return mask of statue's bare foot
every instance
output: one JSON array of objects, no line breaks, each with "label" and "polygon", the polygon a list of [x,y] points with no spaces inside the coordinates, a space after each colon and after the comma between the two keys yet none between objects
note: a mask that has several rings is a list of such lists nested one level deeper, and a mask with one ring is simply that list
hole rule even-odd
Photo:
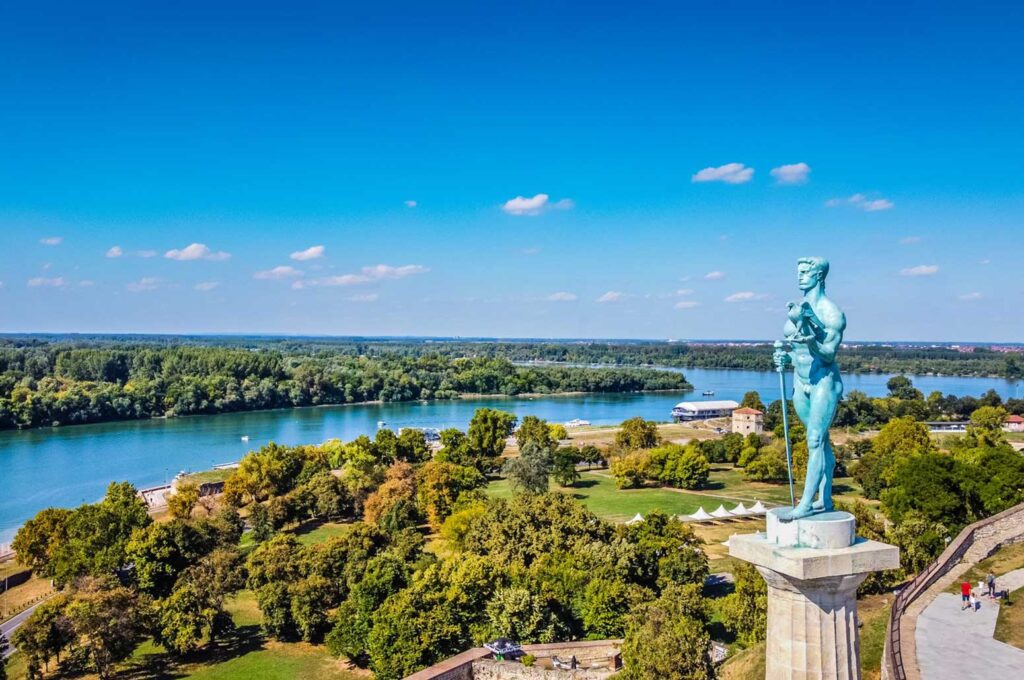
[{"label": "statue's bare foot", "polygon": [[784,510],[778,514],[779,521],[786,523],[812,515],[814,512],[813,508],[808,504],[801,503],[794,508]]},{"label": "statue's bare foot", "polygon": [[818,500],[812,503],[812,509],[817,512],[825,510],[825,505],[822,500]]}]

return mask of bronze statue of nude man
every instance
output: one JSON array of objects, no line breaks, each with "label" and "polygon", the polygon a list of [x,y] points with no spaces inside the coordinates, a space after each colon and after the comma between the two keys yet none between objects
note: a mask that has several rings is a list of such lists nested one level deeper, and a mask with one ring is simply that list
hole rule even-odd
[{"label": "bronze statue of nude man", "polygon": [[835,460],[828,432],[843,394],[843,385],[836,357],[846,326],[845,316],[838,306],[826,296],[825,284],[829,269],[829,261],[819,257],[805,257],[798,260],[798,284],[803,294],[802,302],[789,302],[788,318],[784,328],[785,345],[774,353],[775,364],[781,371],[791,364],[794,368],[793,406],[806,429],[808,456],[806,479],[800,499],[794,508],[780,515],[780,519],[789,520],[799,519],[818,512],[832,511],[832,482]]}]

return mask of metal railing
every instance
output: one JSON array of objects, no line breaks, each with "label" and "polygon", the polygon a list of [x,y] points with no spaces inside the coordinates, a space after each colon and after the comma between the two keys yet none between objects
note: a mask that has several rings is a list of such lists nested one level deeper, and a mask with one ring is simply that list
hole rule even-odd
[{"label": "metal railing", "polygon": [[885,642],[885,655],[887,669],[890,675],[890,680],[908,680],[903,655],[900,626],[902,617],[908,607],[940,578],[958,564],[974,544],[977,531],[1012,515],[1024,511],[1024,504],[1020,504],[998,514],[967,526],[958,535],[946,548],[935,561],[897,592],[890,615]]}]

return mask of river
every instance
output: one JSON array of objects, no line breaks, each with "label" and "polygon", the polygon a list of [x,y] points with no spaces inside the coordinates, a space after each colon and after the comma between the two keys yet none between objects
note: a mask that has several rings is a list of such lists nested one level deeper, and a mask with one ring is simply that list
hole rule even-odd
[{"label": "river", "polygon": [[[51,506],[71,507],[100,498],[110,480],[128,480],[140,487],[161,484],[181,470],[203,470],[215,464],[238,460],[248,451],[272,440],[284,444],[317,443],[332,438],[350,439],[361,434],[373,434],[379,420],[396,430],[401,427],[466,427],[475,409],[484,406],[509,410],[520,416],[532,414],[559,424],[580,417],[596,425],[617,423],[637,415],[660,421],[668,420],[672,406],[681,400],[728,399],[739,401],[747,390],[758,390],[766,402],[777,398],[778,380],[776,373],[714,369],[686,369],[685,374],[695,389],[691,392],[557,396],[530,399],[494,398],[449,401],[331,406],[62,427],[0,433],[0,543],[9,542],[18,526],[41,509]],[[1005,398],[1024,395],[1023,383],[999,379],[920,376],[912,380],[926,395],[934,390],[952,394],[978,396],[993,388]],[[846,391],[861,390],[872,396],[885,395],[888,375],[844,375]],[[714,390],[714,397],[702,397],[704,390]]]}]

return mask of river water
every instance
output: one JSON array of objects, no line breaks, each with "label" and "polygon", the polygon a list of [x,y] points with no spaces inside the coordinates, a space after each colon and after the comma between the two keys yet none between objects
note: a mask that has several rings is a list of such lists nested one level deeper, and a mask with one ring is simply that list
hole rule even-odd
[{"label": "river water", "polygon": [[[729,399],[739,401],[747,390],[759,390],[765,403],[777,398],[778,378],[776,373],[711,369],[686,369],[685,374],[696,390],[688,392],[559,396],[529,399],[495,398],[449,401],[332,406],[87,425],[0,433],[0,543],[9,542],[18,526],[41,509],[51,506],[71,507],[101,498],[109,481],[128,480],[140,487],[162,484],[181,470],[203,470],[220,463],[238,460],[248,451],[270,441],[286,444],[317,443],[332,438],[348,439],[375,432],[379,420],[393,427],[466,427],[476,408],[487,406],[511,411],[521,417],[532,414],[559,424],[579,417],[597,425],[618,423],[634,415],[661,421],[669,420],[671,408],[680,400]],[[979,396],[991,388],[1006,398],[1024,395],[1024,383],[999,379],[922,376],[913,378],[915,385],[926,394],[934,390],[959,395]],[[872,396],[885,395],[888,375],[844,375],[846,391],[861,390]],[[704,390],[714,390],[714,397],[702,397]]]}]

